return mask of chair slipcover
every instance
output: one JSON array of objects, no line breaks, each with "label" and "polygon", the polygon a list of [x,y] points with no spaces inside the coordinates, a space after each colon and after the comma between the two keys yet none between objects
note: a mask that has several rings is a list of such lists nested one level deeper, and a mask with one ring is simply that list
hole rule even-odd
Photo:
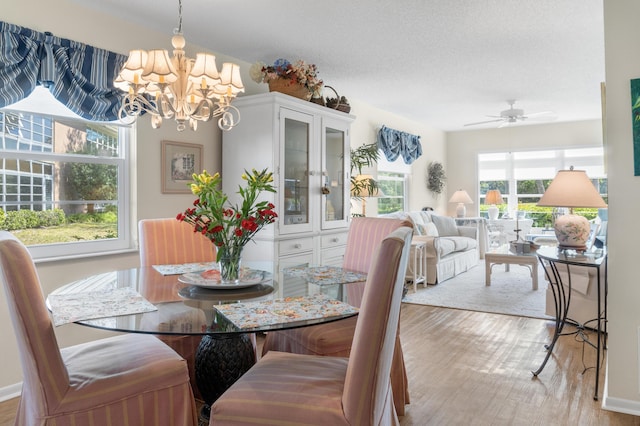
[{"label": "chair slipcover", "polygon": [[399,321],[400,308],[412,232],[410,228],[404,227],[392,232],[380,245],[369,272],[349,358],[296,354],[273,351],[268,353],[217,400],[212,406],[210,425],[246,424],[366,425],[399,425],[393,402],[393,395],[390,383],[390,373]]},{"label": "chair slipcover", "polygon": [[190,385],[186,362],[170,348],[152,336],[142,335],[125,335],[99,340],[62,349],[58,345],[33,261],[25,246],[6,231],[0,231],[0,277],[4,286],[20,354],[24,380],[15,425],[114,425],[195,425],[197,421],[196,407]]},{"label": "chair slipcover", "polygon": [[[331,323],[282,331],[268,333],[263,346],[262,354],[265,355],[270,350],[303,354],[345,357],[349,356],[358,317],[353,317],[348,319]],[[403,226],[414,227],[410,221],[398,219],[357,217],[353,219],[349,231],[346,250],[343,264],[343,268],[365,273],[369,273],[374,253],[384,238],[393,231]],[[394,393],[394,399],[397,415],[402,416],[405,412],[405,405],[410,402],[408,387],[408,382],[399,333],[396,339],[393,365],[391,371],[391,381]],[[364,291],[365,283],[351,283],[346,286],[349,303],[355,306],[360,306]]]}]

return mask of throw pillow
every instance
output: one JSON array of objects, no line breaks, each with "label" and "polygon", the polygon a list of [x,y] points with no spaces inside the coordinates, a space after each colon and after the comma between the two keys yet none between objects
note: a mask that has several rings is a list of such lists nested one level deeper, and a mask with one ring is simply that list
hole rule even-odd
[{"label": "throw pillow", "polygon": [[427,232],[427,228],[424,226],[426,225],[416,223],[415,225],[415,229],[416,235],[428,235]]},{"label": "throw pillow", "polygon": [[454,218],[443,216],[433,215],[432,219],[437,229],[439,236],[457,236],[459,235],[456,223]]}]

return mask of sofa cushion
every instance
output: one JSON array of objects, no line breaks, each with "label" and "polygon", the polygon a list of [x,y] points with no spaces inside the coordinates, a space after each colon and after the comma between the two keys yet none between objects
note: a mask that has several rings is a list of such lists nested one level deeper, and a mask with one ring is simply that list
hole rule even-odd
[{"label": "sofa cushion", "polygon": [[438,234],[440,237],[449,236],[457,236],[459,235],[457,226],[454,218],[449,217],[445,216],[433,215],[430,217],[437,228]]},{"label": "sofa cushion", "polygon": [[473,249],[477,247],[477,241],[466,237],[450,236],[452,237],[440,237],[436,245],[436,249],[440,257],[441,258],[455,252],[460,252],[469,250]]}]

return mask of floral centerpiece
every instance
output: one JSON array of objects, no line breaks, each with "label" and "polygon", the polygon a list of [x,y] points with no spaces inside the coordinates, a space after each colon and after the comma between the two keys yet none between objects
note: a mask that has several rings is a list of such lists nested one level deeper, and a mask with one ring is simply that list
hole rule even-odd
[{"label": "floral centerpiece", "polygon": [[271,66],[259,61],[253,64],[250,69],[250,75],[253,80],[259,83],[269,83],[278,80],[285,80],[290,85],[299,85],[305,88],[312,97],[317,98],[322,96],[323,81],[318,78],[318,72],[315,64],[309,64],[301,60],[292,63],[285,59],[279,58]]},{"label": "floral centerpiece", "polygon": [[265,169],[259,172],[254,169],[250,173],[245,170],[241,178],[248,182],[245,188],[240,186],[238,192],[242,199],[241,205],[231,205],[228,200],[228,196],[220,190],[220,176],[217,172],[212,176],[206,170],[199,174],[192,174],[193,182],[189,184],[193,194],[198,197],[194,202],[192,207],[177,215],[177,220],[187,222],[193,225],[195,232],[200,232],[212,241],[217,248],[217,261],[220,266],[220,273],[222,282],[232,282],[238,280],[240,272],[240,265],[243,248],[265,225],[273,223],[278,216],[274,210],[275,206],[267,201],[258,201],[258,197],[264,191],[276,193],[273,183],[273,174]]}]

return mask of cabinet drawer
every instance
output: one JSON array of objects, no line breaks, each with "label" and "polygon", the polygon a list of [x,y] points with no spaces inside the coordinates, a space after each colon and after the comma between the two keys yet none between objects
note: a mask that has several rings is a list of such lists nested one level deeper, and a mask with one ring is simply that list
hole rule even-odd
[{"label": "cabinet drawer", "polygon": [[342,246],[331,249],[325,249],[321,251],[321,262],[320,260],[321,265],[325,266],[329,265],[334,266],[342,266],[346,249],[346,246]]},{"label": "cabinet drawer", "polygon": [[288,240],[284,240],[279,242],[279,253],[282,257],[282,255],[294,254],[305,251],[309,251],[313,250],[313,240],[312,236],[307,238],[304,238]]},{"label": "cabinet drawer", "polygon": [[347,233],[343,233],[341,234],[335,234],[323,235],[321,238],[321,248],[326,249],[324,248],[329,248],[338,246],[342,246],[346,245],[347,241]]}]

